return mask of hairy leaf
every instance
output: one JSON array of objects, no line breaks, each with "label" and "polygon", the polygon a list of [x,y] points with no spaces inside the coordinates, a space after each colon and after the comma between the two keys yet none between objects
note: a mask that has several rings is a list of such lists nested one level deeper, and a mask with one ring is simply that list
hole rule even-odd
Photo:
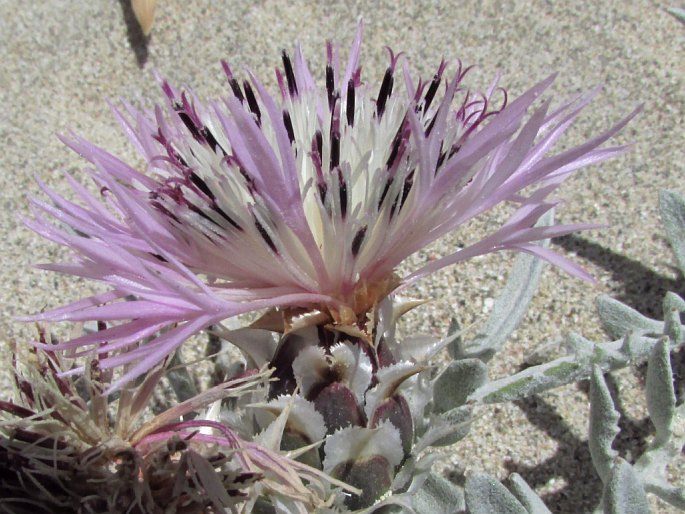
[{"label": "hairy leaf", "polygon": [[590,396],[591,402],[590,416],[589,443],[590,452],[593,464],[603,482],[607,484],[612,468],[613,462],[617,455],[616,451],[612,449],[612,443],[619,430],[618,426],[619,414],[614,408],[614,404],[600,368],[595,366],[592,373]]},{"label": "hairy leaf", "polygon": [[[455,359],[467,357],[475,357],[487,361],[501,348],[513,331],[517,328],[527,311],[528,306],[537,288],[542,270],[544,266],[544,261],[532,255],[522,253],[517,256],[505,286],[502,292],[495,302],[489,317],[473,341],[463,344],[450,346],[450,352]],[[540,218],[538,226],[552,225],[554,220],[553,209]],[[539,243],[544,247],[549,246],[549,239]]]},{"label": "hairy leaf", "polygon": [[450,481],[439,475],[431,471],[421,487],[415,494],[412,500],[413,506],[417,514],[451,514],[465,508],[465,501],[463,491]]},{"label": "hairy leaf", "polygon": [[434,410],[438,413],[443,413],[463,405],[469,395],[486,382],[487,378],[487,368],[481,360],[477,359],[466,359],[452,362],[437,378],[434,383],[433,394]]},{"label": "hairy leaf", "polygon": [[683,275],[685,275],[685,230],[682,229],[685,227],[685,197],[674,191],[661,190],[659,196],[660,210],[662,219],[667,236],[680,270]]},{"label": "hairy leaf", "polygon": [[655,347],[649,359],[648,364],[646,387],[647,404],[651,420],[656,429],[656,444],[663,444],[671,435],[676,402],[670,358],[670,350],[668,338],[664,337]]},{"label": "hairy leaf", "polygon": [[470,514],[527,514],[526,510],[512,494],[498,481],[486,474],[477,473],[467,477],[465,487],[465,495],[466,505]]},{"label": "hairy leaf", "polygon": [[619,338],[624,336],[630,332],[636,332],[649,335],[659,335],[663,333],[663,322],[655,321],[644,316],[637,311],[619,301],[612,298],[606,295],[601,295],[596,299],[597,310],[603,327],[612,338]]},{"label": "hairy leaf", "polygon": [[651,512],[650,506],[644,490],[644,486],[630,464],[619,458],[614,466],[608,481],[605,485],[603,499],[604,514],[645,514]]},{"label": "hairy leaf", "polygon": [[[598,366],[605,372],[620,369],[647,359],[660,339],[631,333],[616,341],[597,344],[574,334],[568,334],[567,343],[571,354],[537,366],[532,366],[510,376],[487,382],[480,387],[469,396],[469,401],[486,403],[499,403],[517,400],[590,377],[594,365]],[[682,336],[675,345],[683,345]]]},{"label": "hairy leaf", "polygon": [[543,502],[530,486],[525,482],[521,476],[514,472],[509,478],[511,484],[510,489],[529,514],[551,514]]},{"label": "hairy leaf", "polygon": [[418,452],[430,446],[445,446],[454,444],[465,437],[469,433],[472,419],[472,409],[468,406],[461,406],[433,417],[429,427],[416,443],[413,451]]}]

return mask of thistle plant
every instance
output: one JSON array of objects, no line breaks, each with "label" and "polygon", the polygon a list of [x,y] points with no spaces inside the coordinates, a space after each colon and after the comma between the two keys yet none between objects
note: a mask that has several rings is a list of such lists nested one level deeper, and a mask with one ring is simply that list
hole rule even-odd
[{"label": "thistle plant", "polygon": [[[484,93],[474,94],[463,86],[469,68],[443,60],[431,80],[414,79],[404,56],[389,51],[389,66],[377,87],[361,81],[361,26],[344,66],[337,46],[326,46],[325,85],[318,87],[300,50],[282,55],[283,69],[275,72],[280,95],[275,96],[250,72],[242,83],[227,63],[222,63],[231,94],[206,103],[160,79],[165,104],[141,111],[126,103],[112,110],[146,165],[141,171],[75,134],[62,140],[91,163],[97,195],[68,175],[76,203],[40,184],[52,203],[34,198],[27,225],[42,236],[74,251],[74,261],[41,267],[102,282],[109,290],[30,317],[34,321],[98,322],[98,329],[62,342],[36,341],[26,368],[48,384],[47,393],[28,393],[19,373],[20,403],[2,403],[12,419],[4,424],[8,450],[44,469],[58,461],[33,452],[32,441],[46,439],[56,449],[68,441],[68,473],[87,473],[119,486],[109,467],[81,468],[84,451],[109,446],[113,437],[145,465],[138,465],[141,512],[157,501],[146,477],[155,476],[180,496],[165,512],[237,511],[244,512],[368,512],[397,509],[412,512],[497,512],[487,501],[504,495],[501,505],[518,505],[527,512],[539,512],[540,500],[517,478],[515,487],[527,500],[513,500],[500,483],[483,476],[468,479],[465,492],[430,470],[437,455],[426,449],[455,443],[467,435],[474,412],[485,404],[515,399],[645,358],[657,350],[632,332],[626,341],[602,346],[571,336],[572,355],[505,379],[488,381],[486,364],[520,322],[546,260],[583,279],[591,279],[578,265],[549,249],[548,238],[596,227],[592,224],[554,225],[552,211],[559,201],[548,197],[576,170],[624,153],[626,146],[602,146],[637,113],[637,109],[613,127],[578,146],[554,153],[554,146],[599,91],[581,95],[554,108],[541,97],[555,77],[548,77],[512,101],[496,80]],[[400,298],[415,282],[446,266],[498,250],[522,251],[490,316],[473,340],[464,340],[456,322],[445,338],[397,335],[398,319],[423,302]],[[162,375],[178,386],[178,374],[167,371],[180,346],[202,330],[239,352],[243,374],[189,397],[122,437],[121,422],[92,439],[73,432],[72,417],[107,428],[109,408],[128,423],[141,415]],[[397,267],[415,252],[503,202],[512,207],[508,221],[479,240],[401,276]],[[602,478],[612,482],[616,465],[597,457]],[[67,429],[52,435],[41,431],[44,423],[62,422]],[[116,488],[103,493],[110,502],[122,497]],[[18,491],[26,483],[23,472],[13,483]],[[243,314],[257,314],[256,321],[242,323]]]}]

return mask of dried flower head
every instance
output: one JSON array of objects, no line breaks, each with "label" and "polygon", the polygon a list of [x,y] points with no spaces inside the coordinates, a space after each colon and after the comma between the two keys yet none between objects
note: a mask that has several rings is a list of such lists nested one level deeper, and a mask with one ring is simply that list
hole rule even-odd
[{"label": "dried flower head", "polygon": [[[154,368],[138,384],[126,383],[116,397],[103,395],[113,377],[113,372],[101,369],[98,358],[90,359],[83,376],[62,376],[74,366],[72,360],[50,350],[18,348],[12,345],[16,399],[0,399],[0,481],[2,488],[0,511],[65,513],[128,512],[135,514],[221,512],[251,512],[254,505],[261,497],[288,504],[296,512],[312,512],[331,503],[335,498],[327,498],[332,486],[357,491],[311,467],[286,457],[278,451],[244,438],[228,424],[214,420],[205,407],[226,398],[236,398],[264,387],[270,372],[256,370],[226,382],[154,415],[150,415],[150,402],[153,392],[166,372],[167,361]],[[43,347],[55,346],[42,335]]]},{"label": "dried flower head", "polygon": [[[161,361],[191,335],[226,318],[263,309],[278,309],[280,331],[308,324],[330,324],[353,335],[364,336],[368,312],[383,298],[441,268],[481,254],[507,249],[533,253],[580,277],[589,278],[576,264],[532,242],[595,226],[583,224],[536,227],[536,221],[558,202],[547,197],[575,170],[620,154],[625,147],[600,147],[636,114],[578,146],[554,154],[551,149],[597,92],[581,96],[550,111],[550,101],[532,107],[555,78],[550,76],[511,102],[496,82],[484,94],[473,94],[462,86],[468,68],[442,62],[431,81],[412,80],[406,60],[390,51],[390,63],[379,86],[362,82],[360,62],[361,27],[345,66],[341,65],[337,46],[328,45],[324,88],[316,84],[299,48],[293,58],[283,52],[283,69],[276,72],[281,94],[273,97],[253,75],[241,82],[224,62],[231,96],[206,103],[163,82],[166,103],[142,112],[127,104],[113,112],[147,165],[141,171],[76,135],[64,141],[94,166],[88,172],[99,188],[101,199],[67,176],[79,203],[75,203],[42,186],[55,205],[33,199],[34,218],[26,223],[44,237],[74,250],[75,261],[43,268],[104,282],[110,290],[33,317],[37,320],[100,320],[110,323],[108,329],[57,345],[55,350],[99,351],[103,369],[129,364],[125,382]],[[441,257],[402,277],[395,270],[404,259],[504,201],[514,206],[513,214],[500,228],[474,244]],[[134,342],[158,333],[148,344],[132,346]],[[68,228],[53,226],[54,219]]]}]

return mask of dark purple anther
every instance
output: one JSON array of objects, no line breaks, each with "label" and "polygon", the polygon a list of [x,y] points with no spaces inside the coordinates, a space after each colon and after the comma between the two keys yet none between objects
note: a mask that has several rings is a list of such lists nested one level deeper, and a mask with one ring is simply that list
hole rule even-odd
[{"label": "dark purple anther", "polygon": [[343,219],[346,217],[347,207],[347,185],[345,180],[341,171],[338,171],[339,183],[339,191],[341,210],[341,216]]},{"label": "dark purple anther", "polygon": [[288,135],[289,140],[291,144],[294,143],[295,139],[294,134],[294,130],[289,112],[285,109],[283,112],[283,120],[286,131]]},{"label": "dark purple anther", "polygon": [[227,221],[228,223],[236,229],[242,232],[242,228],[222,209],[215,203],[213,203],[211,207],[213,211],[214,211]]},{"label": "dark purple anther", "polygon": [[330,166],[331,171],[338,167],[340,162],[340,134],[334,130],[331,135],[331,143]]},{"label": "dark purple anther", "polygon": [[347,122],[350,127],[354,126],[355,103],[355,87],[354,82],[351,78],[348,83],[346,98],[346,112]]},{"label": "dark purple anther", "polygon": [[194,185],[211,200],[215,200],[215,196],[204,180],[198,175],[194,172],[191,172],[189,177],[193,185]]},{"label": "dark purple anther", "polygon": [[389,67],[386,71],[383,81],[380,88],[378,98],[376,102],[377,112],[378,117],[381,118],[384,112],[387,100],[391,95],[394,81],[393,74],[393,68]]},{"label": "dark purple anther", "polygon": [[278,254],[278,251],[273,241],[261,223],[255,218],[254,223],[255,221],[255,226],[263,239],[274,253]]},{"label": "dark purple anther", "polygon": [[393,180],[394,179],[390,178],[387,181],[380,198],[379,201],[378,206],[379,211],[386,197]]},{"label": "dark purple anther", "polygon": [[250,110],[255,116],[257,125],[261,125],[261,112],[258,105],[257,101],[251,86],[248,81],[244,81],[243,86],[245,92],[245,96]]},{"label": "dark purple anther", "polygon": [[335,100],[335,90],[334,71],[331,65],[327,65],[325,75],[327,95],[329,105],[329,109],[332,111]]},{"label": "dark purple anther", "polygon": [[351,248],[352,255],[355,257],[357,256],[360,250],[362,244],[364,240],[367,229],[367,226],[362,227],[356,234],[353,240]]},{"label": "dark purple anther", "polygon": [[435,74],[429,87],[424,98],[423,107],[424,114],[428,110],[433,100],[441,82],[442,76],[447,64],[446,61],[443,60],[440,64],[438,69]]},{"label": "dark purple anther", "polygon": [[243,93],[242,93],[239,82],[235,78],[227,62],[223,60],[221,60],[222,66],[232,91],[235,97],[243,104],[244,98]]},{"label": "dark purple anther", "polygon": [[282,58],[289,92],[291,97],[297,96],[298,92],[298,89],[291,61],[285,49],[282,54]]},{"label": "dark purple anther", "polygon": [[413,181],[414,171],[412,171],[406,178],[404,182],[403,187],[402,197],[400,203],[400,208],[402,207],[413,185]]}]

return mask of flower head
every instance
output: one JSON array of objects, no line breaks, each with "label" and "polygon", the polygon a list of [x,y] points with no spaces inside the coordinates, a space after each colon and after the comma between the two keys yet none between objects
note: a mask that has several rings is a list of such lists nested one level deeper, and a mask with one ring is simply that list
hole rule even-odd
[{"label": "flower head", "polygon": [[358,489],[349,486],[254,440],[248,440],[230,424],[220,421],[211,408],[227,398],[238,399],[264,389],[271,372],[267,370],[253,370],[151,415],[151,399],[168,370],[169,359],[152,369],[139,382],[124,385],[118,398],[104,394],[114,375],[101,367],[97,356],[89,360],[83,376],[63,376],[73,365],[73,360],[47,349],[54,345],[41,331],[41,341],[46,349],[11,346],[13,375],[17,393],[14,400],[0,399],[0,479],[3,489],[0,508],[3,512],[123,512],[140,513],[173,512],[251,512],[255,502],[264,497],[291,505],[296,512],[316,512],[336,500],[332,488],[359,493]]},{"label": "flower head", "polygon": [[[533,107],[555,77],[545,79],[511,102],[496,83],[479,96],[464,89],[463,81],[468,69],[442,61],[431,81],[414,80],[402,56],[390,52],[390,63],[379,86],[363,82],[359,63],[361,28],[345,65],[341,65],[337,46],[328,45],[324,87],[317,86],[299,48],[293,58],[283,52],[283,69],[276,72],[281,94],[274,96],[251,74],[241,83],[224,62],[231,95],[206,103],[163,82],[166,104],[143,112],[129,105],[113,110],[128,137],[147,163],[140,171],[77,135],[64,142],[94,165],[88,172],[100,189],[100,199],[67,176],[80,203],[75,203],[42,186],[55,205],[33,199],[35,217],[26,223],[41,235],[74,250],[74,262],[43,267],[109,284],[109,291],[39,315],[32,319],[108,322],[108,329],[64,343],[52,349],[78,349],[105,354],[100,362],[106,368],[132,363],[122,380],[128,380],[159,362],[191,335],[226,318],[262,309],[279,309],[286,332],[299,318],[363,333],[366,313],[384,297],[439,269],[474,256],[504,249],[532,252],[583,278],[588,276],[577,265],[532,242],[594,225],[535,226],[537,219],[557,203],[547,197],[575,170],[622,153],[624,147],[600,147],[629,121],[635,112],[611,129],[574,148],[554,154],[551,149],[597,92],[579,97],[549,112],[549,100]],[[395,269],[404,259],[503,201],[516,207],[505,225],[471,246],[449,253],[403,277]],[[151,335],[155,337],[145,345],[133,344]],[[53,226],[53,218],[70,229]]]}]

